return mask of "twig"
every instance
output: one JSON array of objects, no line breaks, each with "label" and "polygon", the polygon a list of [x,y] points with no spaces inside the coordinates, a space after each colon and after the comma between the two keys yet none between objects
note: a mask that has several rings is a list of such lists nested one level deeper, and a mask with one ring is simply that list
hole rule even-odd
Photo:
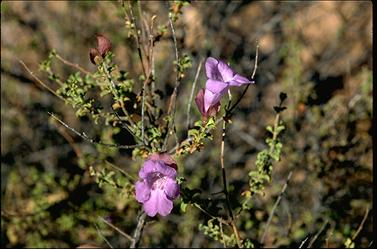
[{"label": "twig", "polygon": [[175,55],[176,65],[176,76],[174,89],[170,99],[170,101],[168,109],[168,115],[170,115],[170,118],[167,123],[167,132],[164,141],[162,150],[166,149],[167,142],[171,131],[171,126],[174,126],[174,120],[176,105],[176,100],[179,84],[180,86],[180,79],[179,62],[179,58],[177,44],[176,36],[174,27],[171,15],[169,15],[169,22],[172,33],[173,40],[174,44]]},{"label": "twig", "polygon": [[240,237],[239,232],[235,223],[235,219],[233,215],[230,203],[229,196],[227,188],[227,184],[225,168],[224,163],[224,150],[225,144],[226,126],[226,122],[225,117],[224,115],[223,122],[223,128],[221,146],[220,160],[222,172],[222,174],[224,193],[226,198],[226,202],[228,213],[228,215],[231,221],[231,225],[234,233],[235,234],[238,247],[241,248],[243,247],[241,241]]},{"label": "twig", "polygon": [[368,216],[369,212],[369,207],[367,207],[366,210],[364,217],[356,232],[352,237],[352,241],[354,241],[362,229],[365,222]]},{"label": "twig", "polygon": [[260,243],[263,244],[270,224],[272,220],[274,213],[281,200],[282,196],[284,193],[288,185],[288,183],[292,175],[292,171],[290,171],[286,180],[285,184],[284,184],[282,189],[272,209],[266,224],[265,227],[263,234],[261,238]]},{"label": "twig", "polygon": [[119,233],[124,237],[131,241],[132,243],[134,239],[131,236],[124,232],[120,229],[111,223],[107,221],[107,220],[100,216],[97,217],[103,222],[108,225]]},{"label": "twig", "polygon": [[71,127],[63,121],[59,119],[56,115],[50,112],[47,113],[65,127],[70,130],[74,133],[82,138],[87,141],[91,143],[101,145],[103,146],[114,147],[122,149],[129,149],[138,147],[143,146],[140,144],[132,145],[128,145],[110,144],[96,141],[93,139],[88,137],[85,133],[81,133]]},{"label": "twig", "polygon": [[134,177],[126,172],[122,169],[117,166],[106,160],[105,162],[110,166],[114,168],[119,171],[133,182],[137,181],[136,180],[135,177]]},{"label": "twig", "polygon": [[[121,124],[123,128],[124,128],[131,134],[132,134],[134,138],[138,139],[139,141],[144,142],[143,140],[134,134],[134,133],[127,125],[123,124],[123,122],[121,118],[116,112],[112,106],[112,109],[114,115],[115,115]],[[147,146],[147,144],[145,143],[143,144]]]},{"label": "twig", "polygon": [[[227,112],[228,114],[228,117],[234,109],[239,103],[242,99],[246,93],[250,85],[249,83],[245,88],[244,90],[240,96],[234,104],[231,106]],[[256,52],[254,66],[253,71],[251,77],[252,82],[254,79],[257,68],[258,56],[259,44],[257,44],[256,48]]]},{"label": "twig", "polygon": [[136,23],[135,17],[133,13],[131,2],[132,1],[128,1],[130,11],[131,19],[131,20],[134,25],[135,33],[134,37],[135,37],[138,53],[139,58],[141,62],[142,66],[143,73],[146,78],[146,75],[147,77],[146,72],[144,65],[141,49],[140,44],[140,39],[137,26]]},{"label": "twig", "polygon": [[301,243],[299,247],[299,249],[301,249],[307,240],[308,240],[309,236],[305,238]]},{"label": "twig", "polygon": [[135,124],[133,121],[125,108],[123,100],[118,96],[116,89],[116,85],[111,76],[110,73],[109,69],[106,63],[104,62],[102,63],[104,71],[107,77],[110,84],[111,89],[114,96],[117,100],[118,101],[120,102],[121,108],[123,112],[127,117],[131,125],[135,126]]},{"label": "twig", "polygon": [[102,233],[99,228],[96,224],[94,224],[95,228],[96,228],[97,232],[99,235],[106,243],[111,249],[113,248],[111,244],[110,243]]},{"label": "twig", "polygon": [[71,135],[68,134],[64,128],[60,126],[60,127],[56,125],[56,129],[57,128],[59,133],[66,139],[73,150],[78,158],[82,158],[82,153],[79,147],[75,144],[74,140]]},{"label": "twig", "polygon": [[217,217],[209,212],[210,211],[205,210],[205,208],[201,207],[198,203],[194,203],[192,204],[204,213],[208,215],[210,217],[214,219],[218,219],[219,221],[220,222],[225,225],[230,225],[222,219],[223,218]]},{"label": "twig", "polygon": [[190,113],[191,105],[194,94],[195,89],[198,79],[202,65],[204,59],[201,59],[198,66],[195,77],[191,90],[191,91],[188,103],[187,112],[187,119],[186,123],[187,129],[189,129],[190,123]]},{"label": "twig", "polygon": [[144,227],[145,224],[146,214],[144,211],[139,218],[138,221],[137,226],[134,232],[133,237],[132,244],[131,242],[130,248],[137,248],[141,237],[142,231]]},{"label": "twig", "polygon": [[309,243],[307,248],[311,248],[311,247],[318,238],[319,236],[322,232],[328,223],[327,219],[326,221],[322,226],[318,232],[317,232],[313,238]]},{"label": "twig", "polygon": [[63,58],[58,54],[57,54],[55,55],[57,59],[58,59],[62,62],[67,65],[75,68],[84,73],[88,75],[92,73],[82,67],[78,64],[70,62]]},{"label": "twig", "polygon": [[253,72],[251,78],[253,81],[254,79],[254,77],[257,69],[258,61],[258,56],[259,46],[258,41],[256,47],[256,52],[254,65]]},{"label": "twig", "polygon": [[18,60],[19,62],[27,71],[38,83],[49,91],[54,95],[56,96],[63,101],[65,101],[65,99],[59,95],[47,85],[34,74],[26,65],[22,60]]}]

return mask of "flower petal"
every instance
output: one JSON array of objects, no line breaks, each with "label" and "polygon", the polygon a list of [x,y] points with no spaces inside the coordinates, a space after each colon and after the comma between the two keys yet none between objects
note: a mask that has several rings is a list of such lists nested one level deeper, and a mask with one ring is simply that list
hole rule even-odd
[{"label": "flower petal", "polygon": [[245,77],[242,76],[238,74],[236,74],[230,82],[229,80],[229,85],[232,86],[240,86],[246,84],[255,83],[255,82],[250,80]]},{"label": "flower petal", "polygon": [[142,203],[146,201],[150,198],[150,195],[151,191],[147,183],[142,180],[140,182],[140,180],[136,182],[135,187],[135,193],[137,201]]},{"label": "flower petal", "polygon": [[224,82],[228,82],[232,80],[235,74],[235,73],[225,62],[221,61],[219,61],[218,67],[218,71],[220,72],[222,79]]},{"label": "flower petal", "polygon": [[205,117],[215,116],[220,110],[220,102],[217,102],[217,103],[211,106],[210,107],[207,112],[206,111]]},{"label": "flower petal", "polygon": [[206,89],[204,95],[204,111],[207,112],[210,107],[217,104],[220,100],[223,95],[225,94],[229,87],[229,85],[228,84],[221,81],[211,80],[213,79],[208,79],[206,83]]},{"label": "flower petal", "polygon": [[160,192],[159,197],[160,197],[159,201],[158,212],[161,216],[166,216],[171,213],[171,212],[173,208],[173,201],[168,198],[167,197],[163,191],[158,191]]},{"label": "flower petal", "polygon": [[156,163],[155,162],[156,167],[156,171],[164,175],[174,179],[176,178],[177,172],[174,168],[170,167],[167,165],[162,161],[155,161]]},{"label": "flower petal", "polygon": [[206,71],[206,76],[210,79],[218,80],[222,80],[221,75],[218,69],[218,65],[219,61],[216,59],[212,57],[208,57],[206,61],[205,67]]},{"label": "flower petal", "polygon": [[205,113],[204,106],[204,97],[205,89],[201,89],[198,93],[196,97],[195,96],[195,101],[201,114],[204,115],[205,115],[206,111]]},{"label": "flower petal", "polygon": [[210,79],[209,78],[206,82],[206,90],[208,90],[215,94],[222,94],[226,93],[227,90],[229,86],[230,85],[224,82]]},{"label": "flower petal", "polygon": [[139,177],[143,179],[147,179],[148,174],[152,173],[157,171],[156,166],[156,165],[155,161],[151,160],[146,160],[144,163],[143,167],[140,169],[139,173]]},{"label": "flower petal", "polygon": [[177,165],[175,160],[167,153],[152,153],[154,154],[150,155],[148,159],[151,160],[155,160],[155,161],[159,160],[164,162],[167,166],[174,168],[176,171],[177,169]]},{"label": "flower petal", "polygon": [[165,184],[165,186],[164,191],[167,196],[172,200],[178,197],[180,193],[180,187],[179,185],[174,179],[168,178]]},{"label": "flower petal", "polygon": [[155,191],[151,191],[151,193],[150,197],[148,201],[144,202],[143,206],[144,210],[148,216],[153,217],[157,214],[158,210],[159,201],[160,197],[158,192],[160,192],[161,191],[157,191],[153,190]]},{"label": "flower petal", "polygon": [[220,100],[222,96],[222,94],[215,94],[208,90],[206,90],[204,96],[204,109],[205,113],[207,113],[210,107],[220,102]]},{"label": "flower petal", "polygon": [[173,202],[167,198],[163,190],[155,190],[151,192],[151,195],[149,200],[145,202],[143,206],[144,210],[148,216],[153,217],[158,213],[163,216],[165,216],[169,214],[173,208]]}]

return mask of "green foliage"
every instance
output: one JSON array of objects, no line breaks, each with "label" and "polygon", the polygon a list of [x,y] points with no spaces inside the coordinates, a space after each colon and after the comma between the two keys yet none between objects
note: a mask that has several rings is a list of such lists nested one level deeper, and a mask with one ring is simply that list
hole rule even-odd
[{"label": "green foliage", "polygon": [[[128,234],[133,234],[141,206],[134,198],[134,185],[143,160],[155,152],[161,152],[169,130],[163,124],[168,123],[176,125],[163,152],[175,153],[178,166],[180,193],[171,216],[148,218],[140,246],[161,247],[172,245],[180,247],[199,246],[203,247],[236,246],[236,238],[231,226],[221,179],[219,160],[221,130],[216,128],[218,121],[214,116],[205,121],[196,121],[188,131],[179,129],[186,113],[179,111],[188,96],[191,85],[183,80],[185,76],[192,76],[195,71],[190,69],[202,55],[210,53],[224,58],[233,56],[232,64],[244,67],[253,48],[247,43],[243,54],[238,51],[239,32],[243,33],[242,15],[249,4],[237,6],[237,13],[228,19],[230,5],[193,6],[181,21],[180,16],[190,1],[170,1],[169,15],[175,25],[180,61],[174,61],[174,69],[166,58],[174,58],[170,28],[167,16],[162,16],[159,8],[165,8],[166,4],[145,7],[147,3],[122,1],[123,9],[117,4],[68,4],[68,8],[60,8],[56,20],[68,13],[75,13],[62,24],[53,21],[45,22],[36,14],[36,25],[23,12],[22,6],[2,2],[2,14],[7,13],[3,21],[11,20],[16,27],[33,28],[32,35],[15,43],[18,50],[38,52],[57,43],[47,33],[41,35],[40,30],[53,30],[52,37],[64,37],[59,42],[59,53],[53,49],[39,67],[47,84],[81,119],[71,125],[95,141],[111,144],[134,144],[139,147],[124,150],[113,146],[100,145],[89,141],[51,122],[46,123],[46,115],[39,107],[55,109],[69,123],[71,112],[48,94],[41,94],[33,88],[9,79],[6,68],[9,42],[4,43],[4,76],[2,92],[2,159],[2,247],[76,247],[84,242],[106,247],[105,237],[113,247],[126,247],[130,243],[114,229],[99,221],[98,217],[109,217],[112,223]],[[235,132],[250,126],[248,137],[255,136],[254,142],[245,135],[230,132],[226,134],[225,157],[229,189],[230,203],[241,237],[243,247],[253,248],[265,226],[276,192],[280,190],[281,183],[271,182],[273,170],[277,170],[276,178],[287,170],[293,171],[293,177],[270,223],[267,239],[262,246],[293,247],[319,230],[325,218],[332,225],[321,232],[314,247],[329,243],[330,247],[342,247],[352,248],[370,244],[370,216],[366,222],[358,238],[353,238],[362,217],[362,209],[371,202],[372,142],[372,104],[373,78],[369,62],[364,64],[365,58],[349,59],[350,73],[334,76],[342,78],[342,88],[334,92],[329,100],[319,105],[309,102],[322,97],[317,89],[318,82],[308,81],[309,76],[327,66],[324,60],[332,60],[345,52],[334,53],[337,45],[333,42],[324,54],[315,54],[323,44],[318,44],[317,48],[307,46],[296,32],[284,31],[295,28],[294,18],[292,14],[282,32],[273,34],[271,41],[279,56],[268,56],[256,73],[261,75],[244,98],[229,124],[242,121],[239,127],[234,126]],[[98,58],[97,64],[88,66],[89,60],[81,52],[87,53],[89,45],[87,39],[97,32],[110,34],[116,55],[109,51],[104,58]],[[165,115],[175,74],[176,69],[180,83],[176,115]],[[218,23],[218,15],[209,15],[214,7],[221,6],[219,13],[224,14],[224,20],[231,20],[232,33],[225,24],[219,38],[214,24]],[[271,107],[269,100],[276,90],[290,93],[287,107],[280,105]],[[88,25],[81,37],[75,34],[70,23],[76,21],[76,15]],[[274,124],[267,126],[265,133],[263,124],[272,108],[277,114]],[[260,141],[264,133],[267,148],[255,152],[259,146],[247,146]],[[278,5],[274,10],[277,16],[291,8]],[[61,58],[66,57],[83,63],[84,69]],[[265,84],[265,77],[272,74],[278,83]],[[202,31],[212,35],[196,41]],[[304,61],[308,53],[314,60],[309,64]],[[363,68],[352,66],[353,61],[362,62]],[[288,95],[280,93],[280,102],[284,101]],[[205,13],[207,18],[191,22]],[[56,6],[42,9],[50,13]],[[114,58],[127,68],[119,68]],[[264,98],[248,99],[255,94]],[[279,118],[284,110],[284,124]],[[83,9],[88,20],[81,18],[82,13]],[[342,32],[347,33],[347,25],[343,25]],[[145,69],[139,62],[140,52]],[[255,168],[248,172],[255,159]],[[123,20],[113,21],[122,14]],[[163,46],[156,48],[158,40]],[[28,61],[27,56],[20,56],[23,60]],[[205,84],[199,77],[198,84]],[[29,58],[41,58],[34,54]],[[254,108],[249,109],[248,100]],[[343,19],[349,18],[346,12]],[[127,30],[121,31],[124,24]]]},{"label": "green foliage", "polygon": [[184,72],[190,68],[192,67],[192,61],[189,55],[185,54],[182,54],[184,55],[180,58],[179,59],[178,64],[177,63],[176,61],[173,63],[178,65],[178,72],[179,72],[180,78],[183,78],[184,76]]},{"label": "green foliage", "polygon": [[266,142],[269,148],[263,150],[257,154],[257,158],[255,163],[256,167],[256,170],[250,171],[248,175],[250,178],[249,183],[250,193],[248,193],[249,196],[262,193],[266,183],[271,181],[271,176],[273,168],[272,159],[275,161],[279,161],[280,159],[282,148],[283,146],[279,138],[280,133],[285,129],[283,122],[279,120],[280,113],[286,108],[281,105],[287,97],[285,93],[280,93],[280,105],[274,108],[277,113],[274,126],[267,125],[266,130],[270,133],[271,137],[266,138]]},{"label": "green foliage", "polygon": [[211,219],[207,221],[207,225],[199,224],[199,230],[203,232],[203,233],[216,241],[218,241],[227,245],[233,248],[236,244],[236,239],[234,233],[229,236],[223,232],[221,232],[220,223],[221,222],[217,219]]},{"label": "green foliage", "polygon": [[173,4],[170,8],[169,15],[174,23],[175,22],[178,20],[178,18],[182,13],[181,11],[182,7],[186,6],[190,4],[190,0],[175,0]]},{"label": "green foliage", "polygon": [[193,128],[188,131],[188,139],[185,140],[176,151],[176,155],[184,155],[189,153],[191,154],[195,152],[196,151],[200,151],[201,149],[204,145],[204,139],[208,139],[212,140],[213,136],[212,137],[211,131],[216,128],[216,122],[214,117],[210,117],[207,121],[208,122],[200,121],[195,122],[195,124]]}]

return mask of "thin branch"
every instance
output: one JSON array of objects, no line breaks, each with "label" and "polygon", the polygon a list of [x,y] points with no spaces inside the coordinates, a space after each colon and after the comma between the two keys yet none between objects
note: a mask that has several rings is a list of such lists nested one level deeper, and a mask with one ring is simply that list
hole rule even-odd
[{"label": "thin branch", "polygon": [[171,126],[174,126],[174,119],[176,107],[176,100],[179,84],[180,86],[180,78],[179,61],[179,57],[177,45],[177,41],[174,27],[171,15],[169,15],[169,22],[172,33],[175,54],[176,68],[176,76],[174,89],[170,99],[170,101],[168,109],[168,117],[170,114],[170,118],[167,123],[167,132],[164,141],[162,150],[165,150],[169,136],[171,132]]},{"label": "thin branch", "polygon": [[326,221],[322,226],[318,232],[317,232],[313,238],[309,243],[307,248],[311,248],[311,247],[318,238],[319,236],[322,232],[328,223],[327,219]]},{"label": "thin branch", "polygon": [[82,158],[82,154],[83,155],[79,147],[75,144],[74,140],[70,134],[68,134],[66,130],[62,127],[55,124],[54,124],[58,130],[59,133],[66,139],[73,150],[78,158]]},{"label": "thin branch", "polygon": [[[234,104],[231,106],[227,112],[228,114],[228,117],[234,109],[240,102],[246,93],[250,85],[249,83],[245,88],[244,90],[240,96]],[[258,57],[259,45],[258,43],[256,47],[256,52],[254,66],[253,71],[251,77],[252,82],[254,79],[257,68]]]},{"label": "thin branch", "polygon": [[203,59],[201,59],[198,66],[195,77],[191,90],[191,91],[188,103],[187,112],[187,119],[186,123],[187,129],[189,129],[190,123],[190,113],[191,105],[194,94],[195,89],[199,76],[203,61],[205,60]]},{"label": "thin branch", "polygon": [[144,211],[139,218],[138,221],[137,226],[134,232],[131,245],[130,248],[137,248],[141,237],[142,231],[144,227],[145,224],[146,214]]},{"label": "thin branch", "polygon": [[56,115],[50,112],[47,113],[65,127],[70,130],[74,133],[82,138],[87,141],[94,144],[103,145],[101,146],[115,147],[121,149],[129,149],[138,147],[142,146],[141,144],[133,145],[128,145],[110,144],[96,141],[93,139],[88,137],[85,133],[81,133],[71,127],[63,121],[59,119]]},{"label": "thin branch", "polygon": [[106,160],[105,162],[110,166],[121,172],[121,173],[134,183],[136,180],[134,176],[133,178],[133,176],[129,174],[125,171],[112,163]]},{"label": "thin branch", "polygon": [[106,75],[108,79],[109,83],[110,81],[110,86],[112,90],[112,92],[116,99],[120,102],[121,108],[123,112],[126,116],[128,119],[128,120],[132,126],[136,126],[129,114],[125,108],[125,106],[123,101],[118,95],[116,89],[116,85],[111,76],[110,73],[109,69],[106,63],[104,61],[102,64]]},{"label": "thin branch", "polygon": [[301,249],[307,240],[308,240],[309,236],[305,238],[301,243],[299,247],[299,249]]},{"label": "thin branch", "polygon": [[38,83],[49,91],[54,95],[63,101],[65,101],[65,99],[59,95],[47,85],[34,74],[26,65],[22,60],[18,60],[19,62],[26,70]]},{"label": "thin branch", "polygon": [[362,229],[365,222],[368,216],[369,212],[369,207],[367,207],[366,210],[364,217],[356,232],[352,237],[352,241],[354,241]]},{"label": "thin branch", "polygon": [[253,81],[254,79],[257,68],[258,60],[258,58],[259,45],[257,42],[256,48],[256,52],[254,66],[253,72],[251,78]]},{"label": "thin branch", "polygon": [[105,241],[108,246],[112,249],[113,247],[110,243],[102,233],[99,228],[96,224],[94,224],[97,231],[97,232],[101,238]]},{"label": "thin branch", "polygon": [[134,240],[131,236],[124,232],[120,229],[111,223],[107,221],[107,220],[100,216],[97,217],[103,222],[108,225],[119,233],[124,237],[129,240],[133,243],[133,239]]},{"label": "thin branch", "polygon": [[240,237],[239,232],[235,223],[235,219],[233,215],[230,203],[228,190],[227,189],[227,184],[225,168],[224,163],[224,149],[225,145],[226,125],[226,121],[224,116],[223,121],[223,125],[221,147],[220,160],[222,172],[223,186],[223,191],[225,195],[226,199],[226,203],[228,212],[228,215],[231,221],[231,225],[234,233],[235,234],[238,247],[241,248],[243,247],[241,241]]},{"label": "thin branch", "polygon": [[130,10],[131,20],[134,26],[134,27],[135,34],[134,35],[136,42],[138,53],[139,58],[141,62],[142,66],[143,73],[146,78],[146,75],[147,77],[146,72],[144,65],[143,58],[140,45],[140,39],[137,26],[136,23],[135,17],[133,13],[131,2],[132,1],[128,1],[129,8]]},{"label": "thin branch", "polygon": [[55,55],[57,59],[58,59],[62,62],[67,65],[75,68],[87,75],[91,74],[92,73],[82,67],[78,64],[70,62],[67,60],[63,58],[58,54],[57,54]]},{"label": "thin branch", "polygon": [[263,234],[261,238],[260,243],[263,244],[270,224],[271,222],[275,211],[280,202],[283,195],[288,185],[288,183],[292,175],[292,171],[290,171],[286,180],[285,184],[284,184],[282,189],[272,209],[266,224],[265,227]]},{"label": "thin branch", "polygon": [[228,223],[224,221],[221,217],[217,217],[209,212],[210,211],[205,210],[205,208],[201,207],[198,203],[194,203],[192,204],[204,213],[208,215],[210,217],[214,219],[218,219],[219,221],[220,222],[225,225],[229,225]]},{"label": "thin branch", "polygon": [[143,84],[142,91],[142,102],[141,119],[141,136],[144,143],[145,143],[145,136],[144,138],[145,130],[144,124],[145,114],[145,92],[146,84],[147,80],[145,80]]},{"label": "thin branch", "polygon": [[[129,133],[133,135],[133,137],[137,139],[142,142],[144,142],[144,141],[134,134],[134,133],[128,126],[124,124],[121,118],[116,112],[112,106],[113,115],[114,114],[117,118],[120,123],[121,123],[122,127],[126,129]],[[147,146],[147,144],[145,143],[143,144]]]}]

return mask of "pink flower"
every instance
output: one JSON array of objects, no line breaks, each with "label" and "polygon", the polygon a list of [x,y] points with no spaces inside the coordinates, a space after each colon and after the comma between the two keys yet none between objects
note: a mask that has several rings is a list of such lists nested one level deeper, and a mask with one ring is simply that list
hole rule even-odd
[{"label": "pink flower", "polygon": [[251,81],[245,77],[240,75],[236,73],[224,62],[211,57],[208,57],[205,66],[207,79],[204,95],[204,113],[207,113],[210,108],[216,106],[220,101],[222,96],[226,93],[230,86],[241,86],[247,84],[254,83],[254,81]]},{"label": "pink flower", "polygon": [[152,154],[144,163],[143,167],[140,169],[139,174],[140,179],[135,186],[137,202],[143,203],[144,210],[148,216],[153,217],[158,213],[162,216],[167,216],[172,211],[173,205],[173,200],[179,196],[180,189],[179,185],[176,181],[176,176],[177,174],[175,161],[167,154]]}]

